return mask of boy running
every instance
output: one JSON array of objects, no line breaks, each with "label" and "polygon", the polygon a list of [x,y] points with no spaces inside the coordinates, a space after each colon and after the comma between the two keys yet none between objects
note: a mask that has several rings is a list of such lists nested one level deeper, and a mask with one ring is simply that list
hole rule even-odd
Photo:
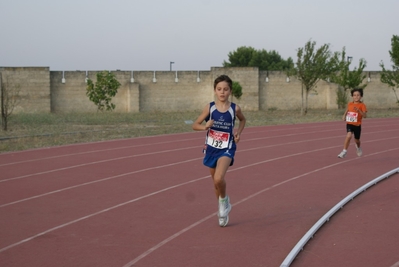
[{"label": "boy running", "polygon": [[[216,97],[215,101],[210,103],[205,106],[202,112],[193,124],[192,129],[198,131],[207,131],[204,150],[205,156],[203,160],[203,164],[210,168],[210,173],[213,180],[214,188],[216,196],[219,202],[218,216],[219,220],[219,226],[224,227],[228,224],[231,207],[229,197],[226,193],[226,185],[225,176],[229,166],[233,166],[236,146],[240,139],[240,136],[245,126],[246,120],[239,106],[229,101],[229,97],[232,92],[232,81],[227,75],[222,75],[214,80],[214,93]],[[235,134],[234,133],[235,120],[236,116],[240,122]],[[201,124],[205,121],[205,125]]]},{"label": "boy running", "polygon": [[361,128],[362,118],[366,118],[367,114],[367,109],[365,104],[360,100],[363,96],[363,90],[358,88],[354,88],[356,89],[351,90],[351,94],[353,101],[349,103],[345,112],[343,115],[343,120],[347,122],[346,126],[347,134],[344,143],[344,147],[342,151],[338,156],[338,158],[343,158],[347,155],[347,150],[349,146],[352,134],[354,135],[355,144],[357,149],[357,155],[360,157],[362,154],[362,150],[360,147],[361,143],[360,142]]}]

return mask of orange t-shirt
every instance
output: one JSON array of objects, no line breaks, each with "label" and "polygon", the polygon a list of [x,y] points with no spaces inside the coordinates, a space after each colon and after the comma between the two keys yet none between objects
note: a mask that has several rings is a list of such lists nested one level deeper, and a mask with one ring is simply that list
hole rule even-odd
[{"label": "orange t-shirt", "polygon": [[357,126],[361,125],[362,119],[362,115],[354,109],[356,107],[364,113],[368,111],[367,110],[366,105],[362,102],[357,103],[351,102],[349,102],[347,107],[346,120],[347,124],[351,124]]}]

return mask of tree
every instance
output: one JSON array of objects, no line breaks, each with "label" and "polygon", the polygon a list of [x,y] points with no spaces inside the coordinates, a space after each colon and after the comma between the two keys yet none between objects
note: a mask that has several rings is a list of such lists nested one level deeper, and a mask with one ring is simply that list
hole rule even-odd
[{"label": "tree", "polygon": [[392,64],[393,62],[392,69],[393,70],[386,70],[383,62],[380,63],[380,67],[382,68],[380,79],[381,82],[386,84],[390,87],[391,87],[394,92],[396,99],[396,100],[399,105],[399,100],[397,94],[396,89],[399,88],[399,36],[397,35],[393,35],[391,39],[391,49],[389,52],[391,59]]},{"label": "tree", "polygon": [[238,99],[240,99],[242,95],[242,87],[239,82],[233,81],[232,86],[232,98],[235,97]]},{"label": "tree", "polygon": [[0,81],[1,101],[1,109],[2,129],[5,131],[9,130],[8,129],[8,120],[10,116],[11,116],[13,112],[15,107],[19,104],[20,100],[19,96],[20,90],[20,86],[19,84],[15,85],[10,85],[7,77],[5,80],[5,82],[3,82],[2,77],[0,72]]},{"label": "tree", "polygon": [[330,76],[332,72],[336,70],[334,66],[334,62],[331,57],[331,53],[329,49],[329,45],[325,44],[316,50],[316,42],[308,41],[303,48],[299,48],[297,52],[297,62],[295,68],[286,73],[290,76],[292,75],[297,77],[297,79],[301,81],[302,85],[302,91],[301,93],[302,97],[301,114],[306,116],[308,104],[308,98],[309,92],[317,87],[317,83],[322,79],[325,80]]},{"label": "tree", "polygon": [[335,65],[335,69],[336,71],[332,73],[331,77],[331,81],[338,84],[339,88],[337,91],[337,102],[338,108],[345,108],[348,100],[347,93],[347,89],[359,88],[364,89],[367,85],[367,83],[362,84],[366,76],[363,71],[367,64],[364,59],[360,59],[358,67],[355,67],[352,71],[348,70],[351,63],[350,57],[346,57],[345,46],[340,54],[339,52],[334,53],[333,61]]},{"label": "tree", "polygon": [[238,48],[237,47],[237,51],[229,52],[228,56],[229,58],[229,62],[224,61],[223,64],[224,67],[257,67],[261,70],[270,70],[268,71],[277,70],[285,70],[293,67],[294,64],[291,58],[284,60],[277,52],[273,50],[269,52],[263,49],[261,50],[257,50],[252,47],[243,46]]},{"label": "tree", "polygon": [[118,89],[121,85],[115,77],[116,76],[108,71],[97,72],[97,80],[95,85],[91,79],[88,79],[87,82],[86,94],[89,98],[97,107],[98,111],[105,111],[103,110],[111,111],[115,109],[115,104],[111,103],[112,98],[116,95]]}]

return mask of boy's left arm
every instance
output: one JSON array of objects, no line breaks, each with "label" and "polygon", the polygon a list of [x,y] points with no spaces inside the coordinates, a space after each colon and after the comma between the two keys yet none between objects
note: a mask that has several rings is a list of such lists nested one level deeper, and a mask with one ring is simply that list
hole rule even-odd
[{"label": "boy's left arm", "polygon": [[362,114],[363,118],[367,118],[367,110],[366,105],[363,105],[362,112]]},{"label": "boy's left arm", "polygon": [[240,140],[240,136],[244,128],[246,123],[246,119],[241,110],[241,109],[237,104],[236,107],[236,116],[239,120],[239,126],[235,134],[234,135],[234,139],[235,143],[238,143]]}]

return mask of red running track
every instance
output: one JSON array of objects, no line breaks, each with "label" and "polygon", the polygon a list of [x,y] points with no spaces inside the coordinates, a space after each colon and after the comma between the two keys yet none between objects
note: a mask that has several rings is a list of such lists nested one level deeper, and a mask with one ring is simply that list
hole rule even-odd
[{"label": "red running track", "polygon": [[[356,157],[353,139],[346,159],[336,158],[342,148],[345,135],[345,122],[314,123],[246,128],[238,145],[235,164],[227,174],[228,193],[233,205],[229,226],[219,228],[216,214],[217,204],[208,170],[202,165],[204,132],[196,132],[74,145],[0,154],[0,266],[97,266],[279,266],[294,246],[319,218],[350,193],[375,178],[399,166],[399,118],[367,119],[362,127],[362,146],[364,153],[362,157]],[[316,233],[291,266],[392,266],[399,262],[399,210],[399,175],[394,175],[352,200]]]}]

